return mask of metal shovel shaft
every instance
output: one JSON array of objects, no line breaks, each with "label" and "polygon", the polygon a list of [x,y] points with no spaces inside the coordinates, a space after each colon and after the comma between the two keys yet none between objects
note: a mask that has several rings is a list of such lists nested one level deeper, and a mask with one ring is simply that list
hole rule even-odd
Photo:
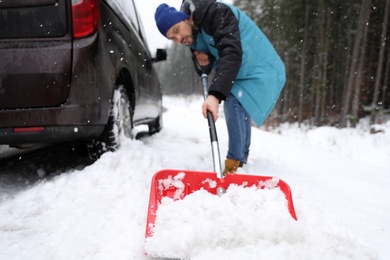
[{"label": "metal shovel shaft", "polygon": [[[212,113],[209,111],[207,111],[207,116],[209,127],[211,145],[212,149],[213,161],[214,170],[216,173],[218,178],[221,179],[223,178],[222,171],[219,146],[216,129],[215,122]],[[204,73],[201,76],[202,83],[203,87],[203,93],[204,99],[205,101],[208,95],[208,75]],[[224,188],[217,187],[217,192],[218,196],[220,196],[226,192]]]}]

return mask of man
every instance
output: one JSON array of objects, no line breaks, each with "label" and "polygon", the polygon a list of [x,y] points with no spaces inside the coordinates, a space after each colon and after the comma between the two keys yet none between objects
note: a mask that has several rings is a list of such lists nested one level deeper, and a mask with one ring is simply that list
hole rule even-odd
[{"label": "man", "polygon": [[229,138],[229,145],[225,163],[224,175],[236,172],[238,168],[247,162],[251,140],[251,118],[259,127],[272,110],[286,81],[284,65],[280,58],[267,38],[251,19],[243,12],[234,6],[210,0],[183,0],[181,11],[162,3],[156,10],[155,19],[160,32],[166,37],[177,43],[189,46],[197,63],[202,66],[212,66],[215,71],[214,77],[210,85],[208,96],[202,106],[203,115],[207,118],[207,109],[211,112],[217,121],[220,101],[224,101],[224,109]]}]

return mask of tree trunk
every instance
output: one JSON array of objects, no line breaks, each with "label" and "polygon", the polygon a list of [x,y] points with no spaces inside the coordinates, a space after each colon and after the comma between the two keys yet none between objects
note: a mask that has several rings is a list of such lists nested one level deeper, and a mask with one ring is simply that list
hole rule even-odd
[{"label": "tree trunk", "polygon": [[340,125],[343,127],[347,126],[347,122],[350,111],[350,107],[351,99],[353,91],[353,85],[357,68],[358,60],[358,56],[361,45],[363,34],[363,30],[365,25],[367,14],[371,6],[371,0],[362,0],[359,14],[358,25],[356,31],[356,35],[355,37],[351,60],[351,64],[349,70],[348,76],[348,80],[346,88],[345,96],[343,104],[341,119]]},{"label": "tree trunk", "polygon": [[326,67],[325,63],[326,45],[326,9],[324,1],[320,1],[319,6],[319,38],[318,49],[317,54],[318,52],[317,74],[317,79],[315,99],[314,119],[314,123],[317,127],[321,124],[320,120],[321,114],[321,105],[324,98],[323,96],[325,83],[323,80],[324,67]]},{"label": "tree trunk", "polygon": [[383,63],[385,54],[385,49],[386,39],[387,29],[389,14],[390,4],[390,0],[386,0],[386,4],[384,17],[382,27],[382,31],[380,45],[380,51],[378,59],[378,64],[375,81],[375,85],[373,94],[372,109],[373,109],[371,113],[371,124],[375,123],[376,119],[376,116],[378,112],[378,103],[380,87],[382,80]]},{"label": "tree trunk", "polygon": [[366,19],[364,28],[363,29],[363,41],[362,43],[360,55],[359,62],[356,74],[356,79],[354,82],[354,91],[351,110],[351,127],[355,127],[359,119],[358,114],[360,98],[360,93],[362,81],[362,77],[364,72],[364,68],[365,56],[367,44],[367,38],[369,29],[368,27],[370,16],[370,11],[368,11],[366,15]]},{"label": "tree trunk", "polygon": [[390,51],[388,51],[386,67],[385,72],[384,82],[382,92],[382,106],[385,108],[387,104],[386,102],[386,98],[387,94],[388,84],[390,84],[389,80],[390,68]]},{"label": "tree trunk", "polygon": [[309,10],[309,0],[306,0],[305,7],[306,7],[305,12],[304,33],[303,45],[302,46],[300,64],[300,68],[299,97],[298,119],[299,125],[299,127],[302,122],[303,118],[303,103],[304,101],[303,94],[304,96],[305,74],[306,52],[308,39],[308,32],[309,28],[308,24]]},{"label": "tree trunk", "polygon": [[323,82],[322,93],[320,117],[320,121],[321,125],[324,124],[326,116],[326,109],[327,101],[326,103],[327,97],[327,89],[329,89],[328,85],[327,70],[328,66],[329,48],[329,37],[327,37],[328,32],[329,34],[330,24],[330,20],[331,18],[329,14],[329,8],[326,8],[326,22],[325,35],[324,33],[325,39],[324,60],[323,72],[323,76],[322,81]]}]

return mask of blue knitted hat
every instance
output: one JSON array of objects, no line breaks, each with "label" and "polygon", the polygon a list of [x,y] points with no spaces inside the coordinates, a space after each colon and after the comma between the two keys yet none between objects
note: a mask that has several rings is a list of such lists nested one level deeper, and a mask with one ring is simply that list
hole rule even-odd
[{"label": "blue knitted hat", "polygon": [[165,37],[167,32],[171,27],[177,23],[189,18],[189,16],[181,11],[177,11],[174,7],[170,7],[166,4],[160,4],[156,10],[155,16],[156,24],[160,32],[162,33]]}]

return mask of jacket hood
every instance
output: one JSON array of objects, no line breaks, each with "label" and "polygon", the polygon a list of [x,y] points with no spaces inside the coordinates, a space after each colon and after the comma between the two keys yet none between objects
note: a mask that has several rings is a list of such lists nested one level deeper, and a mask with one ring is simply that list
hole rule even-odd
[{"label": "jacket hood", "polygon": [[190,16],[191,16],[196,26],[199,27],[201,26],[205,15],[209,9],[210,5],[217,1],[214,0],[183,0],[181,7],[181,11]]}]

